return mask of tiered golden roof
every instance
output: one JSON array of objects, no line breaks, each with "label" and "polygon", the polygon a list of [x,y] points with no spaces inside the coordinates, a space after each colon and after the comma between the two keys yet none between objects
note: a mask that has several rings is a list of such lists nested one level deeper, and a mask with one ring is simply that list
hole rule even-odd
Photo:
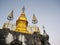
[{"label": "tiered golden roof", "polygon": [[23,6],[22,12],[20,16],[16,22],[16,30],[14,31],[18,32],[31,34],[31,33],[27,31],[27,28],[28,22],[26,17],[24,11],[25,8]]}]

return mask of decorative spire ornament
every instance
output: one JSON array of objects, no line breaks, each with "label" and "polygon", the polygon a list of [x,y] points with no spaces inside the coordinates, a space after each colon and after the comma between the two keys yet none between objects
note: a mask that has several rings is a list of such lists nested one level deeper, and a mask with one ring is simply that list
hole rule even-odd
[{"label": "decorative spire ornament", "polygon": [[46,35],[48,34],[46,33],[44,25],[43,26],[43,34]]},{"label": "decorative spire ornament", "polygon": [[33,14],[32,23],[35,24],[38,22],[36,18],[35,14]]},{"label": "decorative spire ornament", "polygon": [[46,33],[44,25],[43,26],[43,33]]},{"label": "decorative spire ornament", "polygon": [[37,19],[36,18],[35,14],[33,14],[32,23],[34,24],[33,28],[34,26],[33,30],[34,28],[34,32],[39,32],[40,33],[39,29],[36,25],[36,23],[38,23]]},{"label": "decorative spire ornament", "polygon": [[26,11],[25,10],[25,7],[23,5],[22,12]]},{"label": "decorative spire ornament", "polygon": [[43,30],[45,30],[44,24],[43,26]]},{"label": "decorative spire ornament", "polygon": [[11,23],[10,21],[14,20],[13,19],[13,9],[9,14],[7,18],[8,22],[5,22],[7,23],[3,25],[3,28],[7,28],[11,29],[12,24]]},{"label": "decorative spire ornament", "polygon": [[43,25],[43,35],[45,39],[45,40],[49,40],[49,35],[46,33],[45,28]]},{"label": "decorative spire ornament", "polygon": [[11,21],[13,20],[13,9],[9,14],[7,18],[10,22]]}]

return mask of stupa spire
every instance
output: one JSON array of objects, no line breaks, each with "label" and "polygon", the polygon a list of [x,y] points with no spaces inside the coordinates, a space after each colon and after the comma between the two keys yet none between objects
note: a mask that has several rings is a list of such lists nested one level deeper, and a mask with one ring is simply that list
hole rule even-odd
[{"label": "stupa spire", "polygon": [[12,23],[10,21],[14,20],[13,19],[13,10],[8,14],[7,18],[8,22],[4,23],[2,28],[7,28],[11,29],[11,27]]},{"label": "stupa spire", "polygon": [[36,17],[35,14],[33,14],[32,23],[35,24],[38,22]]},{"label": "stupa spire", "polygon": [[13,9],[9,14],[7,18],[9,21],[13,20]]},{"label": "stupa spire", "polygon": [[45,28],[43,25],[43,35],[45,39],[43,40],[49,40],[49,35],[46,33]]},{"label": "stupa spire", "polygon": [[43,33],[46,33],[44,25],[43,26]]},{"label": "stupa spire", "polygon": [[27,21],[27,19],[24,12],[25,11],[25,7],[23,6],[21,15],[19,16],[18,20],[23,20]]},{"label": "stupa spire", "polygon": [[36,26],[36,25],[38,22],[36,17],[34,13],[32,19],[32,23],[34,24],[33,28],[34,26],[33,30],[34,28],[34,32],[39,32],[40,33],[39,27]]},{"label": "stupa spire", "polygon": [[25,10],[25,6],[23,6],[22,11],[23,13]]}]

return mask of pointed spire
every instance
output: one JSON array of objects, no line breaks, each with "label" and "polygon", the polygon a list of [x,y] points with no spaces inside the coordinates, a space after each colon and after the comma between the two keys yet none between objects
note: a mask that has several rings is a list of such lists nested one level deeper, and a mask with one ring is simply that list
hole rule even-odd
[{"label": "pointed spire", "polygon": [[44,28],[45,28],[43,25],[43,35],[45,39],[43,40],[49,40],[49,36],[46,32]]},{"label": "pointed spire", "polygon": [[45,30],[44,24],[43,26],[43,30]]},{"label": "pointed spire", "polygon": [[25,7],[23,5],[22,12],[26,11],[25,10]]},{"label": "pointed spire", "polygon": [[25,13],[24,14],[25,7],[23,6],[21,15],[19,16],[18,20],[23,20],[27,21],[27,19]]},{"label": "pointed spire", "polygon": [[44,32],[45,33],[46,33],[45,29]]},{"label": "pointed spire", "polygon": [[35,14],[33,14],[32,23],[35,24],[38,22],[36,18]]},{"label": "pointed spire", "polygon": [[13,9],[9,14],[7,18],[9,21],[13,20]]},{"label": "pointed spire", "polygon": [[46,33],[44,25],[43,26],[43,33]]},{"label": "pointed spire", "polygon": [[45,30],[44,24],[43,26],[43,35],[46,35],[44,36],[48,35]]}]

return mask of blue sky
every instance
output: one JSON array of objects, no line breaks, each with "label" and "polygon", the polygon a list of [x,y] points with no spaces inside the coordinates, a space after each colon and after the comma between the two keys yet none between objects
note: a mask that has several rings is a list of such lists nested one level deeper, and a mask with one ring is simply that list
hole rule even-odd
[{"label": "blue sky", "polygon": [[60,32],[60,23],[59,25],[60,21],[60,0],[0,0],[0,29],[2,27],[3,23],[5,23],[7,21],[7,17],[9,13],[10,13],[13,8],[14,12],[14,20],[11,22],[15,23],[18,17],[20,16],[21,12],[23,6],[25,6],[25,12],[27,19],[29,23],[29,25],[32,25],[32,22],[31,22],[33,14],[35,14],[38,20],[37,27],[38,25],[42,34],[43,32],[42,26],[44,25],[47,33],[49,34],[50,38],[49,43],[50,41],[51,45],[60,45],[60,34],[59,36]]}]

